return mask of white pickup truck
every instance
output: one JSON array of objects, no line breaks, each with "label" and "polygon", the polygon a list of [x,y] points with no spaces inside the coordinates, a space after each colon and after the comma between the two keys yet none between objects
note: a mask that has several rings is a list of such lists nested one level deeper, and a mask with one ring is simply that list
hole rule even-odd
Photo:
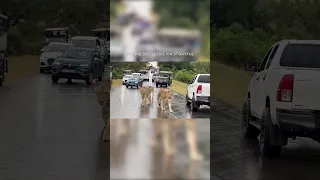
[{"label": "white pickup truck", "polygon": [[186,96],[186,99],[187,105],[190,105],[192,111],[197,111],[201,105],[205,105],[210,106],[210,74],[199,74],[195,76],[190,84],[189,84]]},{"label": "white pickup truck", "polygon": [[244,136],[250,138],[256,138],[260,135],[260,153],[267,157],[279,155],[281,151],[281,147],[287,145],[289,138],[304,137],[308,137],[320,142],[320,70],[320,41],[312,40],[283,40],[273,45],[259,64],[255,63],[247,63],[245,67],[246,70],[254,72],[248,91],[246,100],[243,107],[242,124],[242,131]]}]

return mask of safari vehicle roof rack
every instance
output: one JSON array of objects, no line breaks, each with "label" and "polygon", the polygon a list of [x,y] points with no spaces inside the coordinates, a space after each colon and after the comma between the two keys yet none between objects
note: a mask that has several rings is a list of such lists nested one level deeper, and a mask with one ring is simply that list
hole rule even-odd
[{"label": "safari vehicle roof rack", "polygon": [[8,19],[8,17],[1,14],[0,13],[0,18],[4,19]]},{"label": "safari vehicle roof rack", "polygon": [[173,28],[161,28],[163,29],[159,29],[158,34],[159,35],[172,36],[187,37],[191,37],[195,38],[196,37],[200,37],[201,35],[200,31],[195,29],[189,29]]},{"label": "safari vehicle roof rack", "polygon": [[45,31],[69,31],[69,28],[65,27],[59,27],[55,28],[46,28]]}]

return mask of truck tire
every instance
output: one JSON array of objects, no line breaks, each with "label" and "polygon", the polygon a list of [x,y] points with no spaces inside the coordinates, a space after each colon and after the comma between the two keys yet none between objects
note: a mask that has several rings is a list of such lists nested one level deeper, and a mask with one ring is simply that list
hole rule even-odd
[{"label": "truck tire", "polygon": [[190,106],[190,107],[193,112],[197,112],[199,107],[199,106],[195,100],[194,96],[193,96]]},{"label": "truck tire", "polygon": [[0,78],[0,87],[3,86],[4,79],[2,78]]},{"label": "truck tire", "polygon": [[58,83],[59,79],[58,77],[54,76],[51,77],[53,83],[56,83],[54,84]]},{"label": "truck tire", "polygon": [[253,139],[257,138],[260,132],[259,133],[259,129],[258,129],[249,123],[253,120],[253,118],[251,113],[250,100],[251,99],[247,99],[244,104],[243,106],[242,113],[242,132],[243,136],[247,138],[251,138]]},{"label": "truck tire", "polygon": [[128,88],[128,85],[126,85],[126,88]]},{"label": "truck tire", "polygon": [[91,71],[88,76],[85,81],[86,81],[87,86],[88,85],[91,85],[93,81],[93,75]]},{"label": "truck tire", "polygon": [[271,121],[270,109],[267,107],[266,107],[263,113],[262,120],[261,119],[260,137],[259,141],[260,151],[261,155],[265,157],[272,157],[279,156],[281,152],[281,146],[276,146],[271,144],[270,141],[271,134],[269,133],[275,132],[270,129],[273,128],[273,125]]},{"label": "truck tire", "polygon": [[158,84],[156,82],[156,86],[158,89]]},{"label": "truck tire", "polygon": [[188,93],[187,91],[186,98],[186,105],[189,106],[190,106],[190,102],[188,97]]}]

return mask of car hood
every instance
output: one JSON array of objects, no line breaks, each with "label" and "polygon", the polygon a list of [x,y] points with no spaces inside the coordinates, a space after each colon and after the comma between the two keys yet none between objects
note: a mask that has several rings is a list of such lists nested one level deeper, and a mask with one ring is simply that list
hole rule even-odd
[{"label": "car hood", "polygon": [[89,60],[83,59],[67,58],[60,58],[58,59],[54,62],[59,62],[65,64],[69,64],[67,63],[73,64],[77,64],[75,65],[80,64],[91,64],[91,62]]},{"label": "car hood", "polygon": [[41,57],[50,58],[57,58],[63,54],[64,53],[58,52],[45,52],[41,54]]}]

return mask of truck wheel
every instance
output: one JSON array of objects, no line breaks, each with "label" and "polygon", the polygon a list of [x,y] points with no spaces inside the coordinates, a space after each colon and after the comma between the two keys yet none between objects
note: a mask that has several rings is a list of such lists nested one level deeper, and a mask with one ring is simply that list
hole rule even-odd
[{"label": "truck wheel", "polygon": [[3,86],[3,82],[4,82],[3,78],[0,78],[0,87]]},{"label": "truck wheel", "polygon": [[87,86],[88,85],[91,85],[93,81],[93,75],[91,71],[88,76],[85,81],[86,81]]},{"label": "truck wheel", "polygon": [[56,83],[54,84],[58,83],[59,79],[58,77],[54,76],[51,77],[53,83]]},{"label": "truck wheel", "polygon": [[40,69],[40,73],[42,73],[42,74],[46,72],[42,69]]},{"label": "truck wheel", "polygon": [[128,85],[126,85],[126,88],[128,88]]},{"label": "truck wheel", "polygon": [[157,89],[158,88],[158,84],[156,84]]},{"label": "truck wheel", "polygon": [[274,157],[280,155],[281,151],[281,146],[276,146],[271,144],[270,141],[271,133],[275,131],[272,131],[271,128],[273,128],[273,125],[271,121],[270,110],[269,108],[265,108],[262,118],[260,132],[260,137],[259,141],[260,151],[261,155],[267,157]]},{"label": "truck wheel", "polygon": [[100,78],[99,76],[98,79],[100,81],[102,81],[104,76],[104,71],[102,71],[101,74]]},{"label": "truck wheel", "polygon": [[242,113],[242,133],[245,137],[254,139],[258,137],[259,133],[260,133],[258,129],[249,123],[253,120],[253,118],[251,113],[250,100],[251,99],[247,99],[243,106]]},{"label": "truck wheel", "polygon": [[195,100],[194,96],[193,95],[192,101],[190,105],[191,109],[193,112],[197,112],[199,107],[199,106]]},{"label": "truck wheel", "polygon": [[187,91],[186,98],[186,105],[189,106],[190,106],[190,102],[188,97],[188,93]]}]

